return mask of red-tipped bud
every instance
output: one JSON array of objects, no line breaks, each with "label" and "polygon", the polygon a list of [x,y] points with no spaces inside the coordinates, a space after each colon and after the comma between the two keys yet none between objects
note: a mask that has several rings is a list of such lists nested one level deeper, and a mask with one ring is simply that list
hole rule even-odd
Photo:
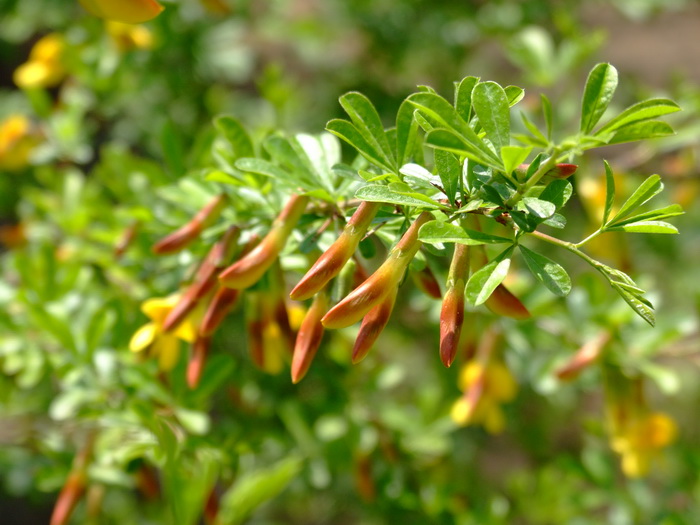
[{"label": "red-tipped bud", "polygon": [[235,226],[228,230],[224,235],[210,250],[205,259],[196,272],[193,282],[188,289],[188,293],[192,296],[195,301],[199,301],[209,293],[217,283],[217,274],[228,261],[235,246],[235,243],[240,234],[240,229]]},{"label": "red-tipped bud", "polygon": [[333,277],[337,276],[345,264],[354,253],[359,243],[364,236],[370,224],[380,207],[381,203],[363,201],[350,219],[339,237],[319,258],[292,291],[290,297],[295,300],[303,300],[311,297],[324,287]]},{"label": "red-tipped bud", "polygon": [[50,525],[66,525],[69,521],[72,513],[85,492],[86,486],[86,473],[82,470],[78,470],[70,473],[58,497],[51,516]]},{"label": "red-tipped bud", "polygon": [[395,288],[394,291],[387,296],[376,306],[369,311],[364,317],[354,344],[352,355],[352,363],[356,364],[366,357],[367,354],[389,321],[397,297],[398,289]]},{"label": "red-tipped bud", "polygon": [[467,245],[456,244],[448,276],[446,293],[443,300],[440,318],[440,357],[443,363],[447,367],[451,366],[457,352],[464,317],[465,289],[467,277],[469,272],[470,251]]},{"label": "red-tipped bud", "polygon": [[192,353],[187,370],[187,382],[190,389],[195,389],[198,385],[202,375],[211,343],[211,337],[201,337],[201,336],[196,339],[192,349]]},{"label": "red-tipped bud", "polygon": [[140,221],[134,221],[128,226],[118,241],[114,249],[114,255],[115,259],[120,259],[131,245],[136,237],[141,225]]},{"label": "red-tipped bud", "polygon": [[499,284],[486,302],[484,303],[492,313],[520,320],[528,319],[531,315],[527,309],[518,298],[509,291],[503,284]]},{"label": "red-tipped bud", "polygon": [[322,321],[325,327],[332,329],[346,327],[360,320],[398,286],[409,264],[422,244],[418,239],[418,231],[422,225],[433,219],[432,215],[424,211],[414,222],[391,251],[385,262],[361,285],[354,290],[328,312],[324,317]]},{"label": "red-tipped bud", "polygon": [[321,319],[328,309],[328,298],[326,293],[323,291],[316,295],[309,310],[303,320],[296,338],[293,354],[291,369],[291,374],[292,382],[296,384],[304,377],[308,370],[321,342],[323,336],[324,328],[321,323]]},{"label": "red-tipped bud", "polygon": [[305,209],[309,199],[305,196],[296,195],[290,199],[278,217],[274,221],[270,231],[256,248],[225,270],[219,277],[221,283],[225,286],[236,289],[245,289],[255,284],[275,261],[278,255],[283,248],[288,238]]},{"label": "red-tipped bud", "polygon": [[227,203],[228,199],[225,194],[221,194],[213,199],[203,208],[198,212],[192,220],[154,245],[152,249],[153,253],[160,255],[172,253],[179,251],[188,245],[198,237],[203,229],[209,226],[219,215]]},{"label": "red-tipped bud", "polygon": [[546,173],[546,176],[559,179],[564,179],[569,177],[575,173],[579,165],[563,163],[559,163],[552,169]]},{"label": "red-tipped bud", "polygon": [[414,283],[420,290],[433,299],[442,299],[442,293],[438,281],[430,267],[426,265],[421,271],[411,271],[410,273]]},{"label": "red-tipped bud", "polygon": [[566,381],[575,379],[584,369],[597,362],[603,350],[610,339],[610,333],[604,332],[597,337],[585,343],[574,355],[571,359],[555,371],[555,375],[561,380]]},{"label": "red-tipped bud", "polygon": [[223,287],[219,287],[208,307],[199,327],[199,332],[200,336],[204,337],[212,335],[224,319],[236,304],[241,291]]},{"label": "red-tipped bud", "polygon": [[178,327],[197,305],[197,300],[191,290],[189,288],[186,293],[184,293],[178,302],[167,315],[162,325],[162,329],[164,332],[168,332]]}]

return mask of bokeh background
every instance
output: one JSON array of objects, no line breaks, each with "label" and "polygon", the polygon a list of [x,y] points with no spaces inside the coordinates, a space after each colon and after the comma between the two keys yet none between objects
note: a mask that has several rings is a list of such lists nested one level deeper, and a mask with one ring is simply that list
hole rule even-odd
[{"label": "bokeh background", "polygon": [[[46,523],[76,453],[98,429],[87,497],[76,510],[73,523],[126,524],[195,523],[211,485],[241,513],[226,523],[285,524],[595,524],[691,524],[700,522],[699,381],[700,215],[694,203],[699,191],[700,5],[684,0],[549,1],[305,0],[185,0],[165,3],[164,14],[141,26],[120,26],[92,17],[72,0],[0,0],[0,366],[0,506],[3,524]],[[460,427],[450,417],[450,408],[459,395],[460,363],[446,370],[437,358],[439,302],[405,286],[393,319],[370,356],[358,366],[349,364],[352,330],[328,337],[308,377],[295,387],[286,372],[269,375],[253,367],[246,353],[243,313],[234,314],[216,341],[201,387],[189,391],[184,381],[184,361],[164,380],[153,362],[142,362],[126,349],[132,333],[146,321],[138,307],[148,297],[168,295],[207,248],[205,243],[180,256],[156,260],[149,251],[153,242],[189,219],[211,194],[211,148],[218,136],[211,119],[220,114],[235,115],[257,139],[274,131],[320,133],[329,119],[344,116],[337,97],[353,89],[368,95],[388,123],[403,99],[419,85],[430,85],[449,98],[453,84],[469,74],[525,88],[522,111],[540,111],[540,92],[552,101],[560,134],[575,131],[583,83],[593,63],[612,62],[621,74],[614,105],[619,109],[648,96],[666,96],[684,108],[670,119],[678,133],[670,138],[596,150],[579,167],[566,235],[573,239],[594,229],[604,184],[602,158],[619,173],[618,190],[627,195],[649,174],[660,173],[667,188],[659,200],[682,203],[687,213],[675,221],[682,235],[602,237],[591,247],[596,256],[629,272],[651,293],[658,315],[657,328],[646,327],[592,272],[565,255],[560,260],[571,273],[576,289],[563,301],[542,291],[517,267],[511,283],[535,315],[528,322],[497,321],[480,311],[470,312],[464,355],[478,346],[489,326],[496,326],[499,349],[518,383],[518,396],[504,407],[505,429],[494,435],[478,425]],[[572,383],[556,381],[552,371],[601,330],[615,332],[613,349],[622,370],[643,378],[648,404],[674,418],[679,433],[642,480],[626,478],[610,445],[600,371],[593,366]],[[132,225],[141,224],[128,251],[118,260],[113,251]],[[32,59],[45,69],[27,79],[16,72]],[[42,55],[33,49],[47,34],[57,39]],[[442,281],[447,269],[435,268]]]}]

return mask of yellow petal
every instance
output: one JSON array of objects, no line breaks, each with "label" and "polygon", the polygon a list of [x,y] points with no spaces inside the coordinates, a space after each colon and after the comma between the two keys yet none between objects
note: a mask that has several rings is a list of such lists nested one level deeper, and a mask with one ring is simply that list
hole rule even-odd
[{"label": "yellow petal", "polygon": [[49,62],[58,62],[65,47],[65,39],[60,33],[52,33],[43,37],[35,43],[30,53],[30,61]]},{"label": "yellow petal", "polygon": [[677,426],[674,420],[667,415],[659,412],[651,414],[647,419],[644,427],[644,438],[649,447],[656,448],[662,448],[674,441],[677,435]]},{"label": "yellow petal", "polygon": [[132,337],[129,343],[129,349],[133,352],[139,352],[143,350],[153,343],[158,333],[157,326],[153,323],[148,323],[137,330]]},{"label": "yellow petal", "polygon": [[176,338],[180,339],[189,343],[194,343],[197,335],[197,327],[193,321],[191,314],[177,327],[173,334]]},{"label": "yellow petal", "polygon": [[61,65],[57,63],[51,62],[36,61],[32,60],[21,65],[13,72],[13,82],[19,87],[25,89],[54,87],[61,81],[64,75],[64,71]]},{"label": "yellow petal", "polygon": [[476,382],[484,373],[484,368],[478,361],[471,361],[461,369],[458,381],[458,385],[461,390],[464,391],[468,390],[469,386]]},{"label": "yellow petal", "polygon": [[170,334],[160,334],[153,346],[153,351],[157,356],[160,370],[169,371],[173,369],[177,363],[179,356],[180,344],[178,339]]},{"label": "yellow petal", "polygon": [[154,0],[79,0],[84,8],[92,14],[101,18],[127,23],[134,24],[144,22],[153,19],[163,11],[164,7]]},{"label": "yellow petal", "polygon": [[631,478],[636,478],[645,476],[648,473],[650,464],[650,455],[639,451],[630,451],[622,455],[622,469],[625,475]]},{"label": "yellow petal", "polygon": [[177,303],[181,295],[175,294],[164,298],[152,298],[142,302],[141,309],[143,313],[156,323],[162,324],[169,313]]},{"label": "yellow petal", "polygon": [[501,408],[497,404],[493,404],[486,409],[483,420],[484,426],[489,433],[496,434],[503,432],[506,422],[504,414]]},{"label": "yellow petal", "polygon": [[450,413],[451,418],[457,425],[465,426],[471,423],[473,414],[472,408],[465,397],[462,396],[453,404]]},{"label": "yellow petal", "polygon": [[517,390],[517,384],[512,374],[504,364],[497,362],[493,362],[489,364],[487,371],[487,390],[489,394],[499,401],[510,401],[515,397]]}]

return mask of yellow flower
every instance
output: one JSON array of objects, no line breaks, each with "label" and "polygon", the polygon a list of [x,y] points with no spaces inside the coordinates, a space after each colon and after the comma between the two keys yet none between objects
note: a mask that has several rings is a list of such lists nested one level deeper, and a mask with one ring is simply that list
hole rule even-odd
[{"label": "yellow flower", "polygon": [[94,15],[104,19],[133,24],[140,23],[153,19],[163,11],[164,7],[154,0],[80,0],[80,2],[87,11]]},{"label": "yellow flower", "polygon": [[62,62],[62,58],[65,48],[65,39],[61,34],[51,33],[41,38],[32,48],[28,61],[18,67],[13,74],[13,80],[18,87],[26,89],[33,88],[47,88],[56,86],[62,81],[66,73]]},{"label": "yellow flower", "polygon": [[478,361],[473,361],[464,366],[460,374],[459,385],[465,394],[453,404],[451,411],[451,417],[456,424],[464,426],[472,424],[482,424],[489,433],[496,434],[502,432],[505,427],[505,417],[501,408],[502,403],[510,401],[515,397],[517,390],[517,384],[513,376],[506,366],[501,362],[491,360],[485,366]]},{"label": "yellow flower", "polygon": [[0,169],[11,171],[16,171],[27,166],[31,152],[36,145],[37,141],[37,137],[32,131],[31,123],[25,116],[19,115],[11,115],[0,123]]},{"label": "yellow flower", "polygon": [[613,436],[611,440],[611,448],[622,456],[622,471],[629,477],[635,478],[645,476],[648,472],[652,459],[665,447],[675,440],[677,433],[677,427],[675,421],[665,413],[658,412],[654,413],[647,413],[626,422]]},{"label": "yellow flower", "polygon": [[123,52],[133,49],[150,49],[153,45],[153,36],[149,29],[141,25],[134,25],[110,20],[105,23],[107,31],[115,43],[116,47]]},{"label": "yellow flower", "polygon": [[200,312],[195,311],[191,314],[171,332],[164,332],[163,323],[171,310],[177,305],[180,299],[180,293],[164,298],[154,298],[146,300],[141,306],[142,312],[152,320],[137,330],[132,337],[129,344],[129,349],[133,352],[139,352],[149,348],[152,355],[157,356],[160,368],[166,371],[171,370],[178,362],[180,347],[180,340],[192,343],[196,340],[197,326],[196,320]]}]

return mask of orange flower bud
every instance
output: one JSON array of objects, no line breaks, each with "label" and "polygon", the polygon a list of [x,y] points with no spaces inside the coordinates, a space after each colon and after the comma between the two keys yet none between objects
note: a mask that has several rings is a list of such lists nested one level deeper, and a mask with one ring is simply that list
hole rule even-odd
[{"label": "orange flower bud", "polygon": [[50,525],[66,525],[69,521],[72,513],[85,492],[86,486],[86,476],[85,471],[81,469],[70,473],[58,497],[51,516]]},{"label": "orange flower bud", "polygon": [[447,367],[451,366],[457,351],[464,318],[465,288],[469,269],[470,251],[467,245],[456,244],[448,276],[446,293],[442,305],[440,320],[440,356],[443,363]]},{"label": "orange flower bud", "polygon": [[128,226],[121,237],[118,241],[115,247],[114,251],[114,255],[115,259],[120,259],[128,248],[133,242],[139,230],[141,225],[140,221],[134,221]]},{"label": "orange flower bud", "polygon": [[236,304],[241,291],[223,287],[219,287],[216,292],[206,311],[199,328],[199,334],[204,337],[212,335],[224,319]]},{"label": "orange flower bud", "polygon": [[162,327],[162,332],[169,332],[178,327],[184,320],[194,309],[197,305],[197,299],[195,296],[193,289],[190,288],[183,294],[178,302],[170,311],[163,322]]},{"label": "orange flower bud", "polygon": [[597,361],[606,345],[610,339],[610,333],[604,332],[597,337],[587,342],[563,365],[555,371],[555,375],[561,380],[573,380],[586,368]]},{"label": "orange flower bud", "polygon": [[364,316],[398,286],[410,262],[422,244],[418,239],[418,231],[422,225],[433,219],[432,215],[424,211],[414,222],[391,251],[387,259],[365,282],[354,290],[328,312],[324,317],[322,321],[325,327],[333,329],[348,326],[358,321]]},{"label": "orange flower bud", "polygon": [[292,291],[290,297],[295,300],[303,300],[311,297],[325,286],[333,277],[337,276],[345,264],[354,253],[380,207],[381,203],[363,201],[350,219],[339,237],[319,258]]},{"label": "orange flower bud", "polygon": [[296,384],[304,377],[308,370],[321,342],[324,332],[324,328],[321,323],[321,319],[328,309],[328,295],[323,291],[316,295],[310,308],[305,316],[297,335],[292,358],[291,373],[292,382]]},{"label": "orange flower bud", "polygon": [[440,286],[431,268],[426,265],[421,271],[411,271],[411,276],[416,286],[423,292],[430,297],[436,299],[441,299],[442,297]]},{"label": "orange flower bud", "polygon": [[[579,165],[564,163],[558,163],[544,175],[542,181],[557,179],[564,179],[569,177],[575,173]],[[530,165],[528,164],[520,164],[516,170],[524,175],[527,171]]]},{"label": "orange flower bud", "polygon": [[367,354],[389,321],[396,299],[398,292],[398,288],[394,288],[394,291],[387,296],[377,305],[368,312],[364,317],[353,348],[352,359],[353,364],[359,363]]},{"label": "orange flower bud", "polygon": [[239,289],[245,289],[255,284],[275,261],[305,209],[309,199],[305,196],[295,195],[287,203],[285,207],[273,223],[271,229],[259,245],[248,254],[226,269],[219,277],[221,284],[230,288]]},{"label": "orange flower bud", "polygon": [[163,11],[164,7],[154,0],[80,0],[80,2],[86,10],[95,16],[109,20],[113,20],[125,23],[135,24],[147,21],[153,19]]},{"label": "orange flower bud", "polygon": [[509,291],[503,284],[499,284],[486,302],[484,303],[491,312],[500,315],[520,320],[528,319],[531,315],[527,309],[518,298]]},{"label": "orange flower bud", "polygon": [[209,352],[211,341],[211,337],[201,337],[201,336],[196,339],[192,349],[192,353],[187,370],[187,382],[190,389],[194,389],[198,386],[206,361],[207,356]]},{"label": "orange flower bud", "polygon": [[152,248],[153,253],[159,255],[177,252],[187,246],[199,236],[202,230],[209,226],[220,214],[228,201],[226,194],[221,194],[213,199],[192,218],[188,223],[159,241]]}]

